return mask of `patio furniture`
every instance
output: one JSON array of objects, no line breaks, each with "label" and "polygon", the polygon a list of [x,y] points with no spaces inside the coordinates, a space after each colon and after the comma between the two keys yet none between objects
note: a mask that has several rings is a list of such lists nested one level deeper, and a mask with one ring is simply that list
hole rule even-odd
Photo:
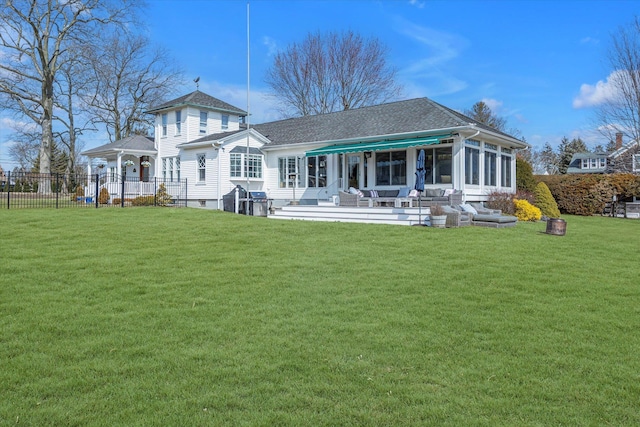
[{"label": "patio furniture", "polygon": [[449,228],[453,227],[470,226],[471,224],[473,215],[471,213],[462,211],[457,209],[452,206],[441,206],[446,216],[446,227]]},{"label": "patio furniture", "polygon": [[357,194],[352,194],[347,192],[339,191],[339,206],[349,207],[370,206],[369,201],[367,200],[363,200],[363,198]]},{"label": "patio furniture", "polygon": [[498,209],[490,209],[485,207],[482,203],[478,202],[474,202],[469,204],[476,210],[478,214],[498,215],[502,215],[502,211]]},{"label": "patio furniture", "polygon": [[469,214],[471,218],[471,225],[498,228],[503,228],[515,226],[517,223],[517,217],[510,215],[502,215],[500,210],[493,210],[485,208],[481,205],[479,210],[469,204],[463,204],[459,206],[460,210]]}]

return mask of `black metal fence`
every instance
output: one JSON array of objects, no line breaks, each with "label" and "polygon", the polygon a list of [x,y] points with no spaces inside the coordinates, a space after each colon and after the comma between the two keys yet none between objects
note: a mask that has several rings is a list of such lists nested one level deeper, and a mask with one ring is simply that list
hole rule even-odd
[{"label": "black metal fence", "polygon": [[13,172],[8,172],[0,177],[0,208],[6,209],[25,208],[66,208],[71,207],[82,208],[118,207],[139,206],[160,206],[187,207],[187,179],[168,181],[157,178],[151,178],[147,181],[142,181],[137,178],[103,174],[64,174],[54,173],[48,174]]}]

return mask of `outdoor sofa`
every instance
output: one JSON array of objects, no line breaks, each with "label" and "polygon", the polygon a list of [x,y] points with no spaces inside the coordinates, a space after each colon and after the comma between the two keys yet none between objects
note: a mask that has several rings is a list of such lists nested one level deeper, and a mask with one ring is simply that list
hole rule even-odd
[{"label": "outdoor sofa", "polygon": [[417,207],[419,203],[422,207],[427,207],[435,204],[442,205],[458,205],[462,203],[462,191],[458,190],[430,189],[426,189],[422,196],[418,197],[417,192],[407,187],[390,190],[360,190],[351,188],[349,192],[339,191],[339,202],[340,206],[361,206],[365,207],[384,206],[390,206],[400,207],[404,202],[408,202],[408,205]]}]

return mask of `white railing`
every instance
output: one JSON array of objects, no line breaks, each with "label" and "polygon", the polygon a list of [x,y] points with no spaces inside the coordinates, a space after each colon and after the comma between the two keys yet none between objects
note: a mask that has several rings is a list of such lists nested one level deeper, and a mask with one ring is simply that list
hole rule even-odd
[{"label": "white railing", "polygon": [[330,200],[332,196],[336,196],[341,188],[342,190],[342,185],[343,179],[339,178],[334,181],[326,187],[320,189],[315,197],[319,200]]}]

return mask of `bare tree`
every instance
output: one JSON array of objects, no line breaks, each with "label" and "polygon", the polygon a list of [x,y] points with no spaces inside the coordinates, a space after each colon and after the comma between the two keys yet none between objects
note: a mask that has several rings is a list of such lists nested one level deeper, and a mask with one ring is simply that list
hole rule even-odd
[{"label": "bare tree", "polygon": [[603,103],[599,105],[596,111],[596,118],[600,131],[610,140],[614,140],[616,132],[622,132],[629,140],[638,140],[640,136],[640,20],[636,16],[631,24],[620,28],[612,36],[612,43],[608,53],[608,60],[612,70],[609,80],[612,90],[609,98]]},{"label": "bare tree", "polygon": [[[40,0],[13,0],[4,2],[0,14],[0,48],[2,52],[2,60],[0,64],[0,92],[8,96],[10,107],[19,111],[41,127],[41,140],[39,156],[39,172],[50,173],[53,142],[54,98],[54,83],[63,64],[67,48],[74,42],[87,42],[95,38],[96,28],[106,24],[122,22],[130,14],[133,3],[107,0],[70,0],[62,1]],[[39,191],[46,192],[50,191],[50,185],[44,184],[39,186]]]},{"label": "bare tree", "polygon": [[41,136],[40,132],[33,127],[25,126],[21,126],[20,128],[16,128],[14,133],[11,138],[13,142],[8,149],[8,153],[11,159],[17,163],[18,163],[20,170],[27,171],[32,170],[38,162],[39,151]]},{"label": "bare tree", "polygon": [[376,38],[366,39],[351,31],[340,33],[330,32],[326,34],[316,33],[307,35],[306,39],[300,44],[295,43],[276,55],[273,63],[267,72],[265,81],[271,88],[272,94],[280,103],[281,112],[286,116],[301,116],[313,114],[320,114],[377,104],[397,98],[401,92],[401,86],[395,82],[397,70],[387,63],[387,48]]},{"label": "bare tree", "polygon": [[169,55],[162,49],[152,50],[148,40],[142,36],[129,35],[120,33],[103,43],[100,49],[90,48],[83,53],[89,65],[88,86],[85,88],[83,98],[88,104],[87,109],[94,122],[105,125],[111,142],[118,140],[135,133],[146,133],[153,125],[151,116],[144,113],[145,109],[163,100],[182,83],[182,72],[172,64]]}]

